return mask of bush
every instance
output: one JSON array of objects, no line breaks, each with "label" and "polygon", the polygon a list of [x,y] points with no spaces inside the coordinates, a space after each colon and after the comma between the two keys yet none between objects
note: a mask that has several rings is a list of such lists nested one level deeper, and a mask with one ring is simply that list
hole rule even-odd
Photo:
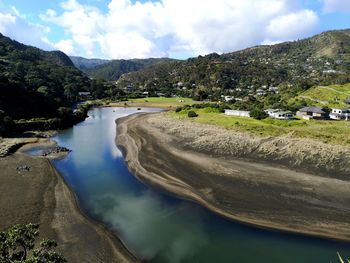
[{"label": "bush", "polygon": [[254,109],[250,111],[250,117],[251,117],[258,120],[264,119],[268,117],[268,114],[263,110],[259,108],[254,108]]},{"label": "bush", "polygon": [[197,113],[193,111],[189,111],[188,113],[188,117],[193,118],[198,116],[198,114]]},{"label": "bush", "polygon": [[182,107],[177,107],[175,110],[175,112],[180,112],[182,109]]}]

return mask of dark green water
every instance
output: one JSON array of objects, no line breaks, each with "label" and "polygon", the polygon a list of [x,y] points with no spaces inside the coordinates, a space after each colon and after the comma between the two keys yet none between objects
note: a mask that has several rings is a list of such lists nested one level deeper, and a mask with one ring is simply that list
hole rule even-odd
[{"label": "dark green water", "polygon": [[[62,146],[72,149],[71,153],[66,159],[54,162],[55,166],[61,172],[78,196],[79,202],[84,211],[90,216],[103,222],[111,228],[139,258],[152,262],[228,262],[247,263],[258,262],[263,263],[330,262],[337,263],[336,251],[340,252],[345,256],[350,256],[350,244],[348,244],[257,229],[225,220],[193,203],[176,198],[140,183],[128,170],[121,153],[115,145],[116,128],[114,119],[134,113],[139,111],[132,108],[99,108],[91,111],[88,119],[68,130],[59,133],[54,139]],[[148,109],[145,111],[158,111],[155,109]]]}]

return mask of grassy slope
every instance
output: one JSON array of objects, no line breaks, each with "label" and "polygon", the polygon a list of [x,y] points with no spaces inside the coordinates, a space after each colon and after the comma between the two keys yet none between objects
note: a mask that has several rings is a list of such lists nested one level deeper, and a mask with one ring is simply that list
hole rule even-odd
[{"label": "grassy slope", "polygon": [[[196,122],[215,125],[241,132],[248,132],[253,135],[264,136],[279,136],[288,134],[289,136],[303,138],[309,138],[318,140],[327,143],[342,145],[350,145],[350,122],[340,121],[317,121],[313,120],[309,121],[303,120],[276,120],[270,119],[260,120],[256,120],[252,118],[229,116],[220,113],[215,109],[205,108],[207,109],[194,110],[200,115],[196,118],[191,119]],[[173,112],[166,113],[171,117],[183,119],[188,119],[186,110],[177,113]]]},{"label": "grassy slope", "polygon": [[350,83],[345,85],[333,85],[325,87],[321,86],[317,86],[310,89],[302,93],[291,100],[299,100],[303,99],[309,103],[314,105],[323,107],[327,106],[331,108],[350,108],[350,106],[345,104],[344,101],[345,99],[350,98]]}]

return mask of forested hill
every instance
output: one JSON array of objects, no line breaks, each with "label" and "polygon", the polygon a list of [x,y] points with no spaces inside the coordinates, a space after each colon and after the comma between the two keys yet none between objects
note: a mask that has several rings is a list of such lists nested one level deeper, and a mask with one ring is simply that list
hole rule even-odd
[{"label": "forested hill", "polygon": [[0,116],[8,116],[14,119],[26,119],[36,117],[56,117],[58,114],[58,108],[64,106],[68,106],[75,102],[79,91],[90,89],[90,81],[81,71],[74,67],[73,63],[67,55],[59,51],[53,51],[49,52],[33,47],[22,44],[0,34]]},{"label": "forested hill", "polygon": [[95,58],[91,59],[75,56],[70,56],[70,58],[74,65],[79,69],[83,71],[95,68],[96,67],[107,63],[111,61],[110,60],[100,59]]},{"label": "forested hill", "polygon": [[[107,62],[103,60],[89,59],[73,59],[74,64],[79,68],[85,72],[89,77],[96,79],[103,79],[109,81],[115,81],[119,79],[121,75],[127,73],[136,71],[144,69],[162,62],[174,61],[173,59],[165,58],[149,58],[147,59],[113,60]],[[95,66],[92,65],[95,64]]]},{"label": "forested hill", "polygon": [[316,84],[333,84],[350,82],[350,30],[327,31],[307,39],[268,46],[259,46],[236,52],[220,55],[215,53],[182,61],[163,62],[133,73],[123,74],[118,83],[120,87],[132,86],[136,88],[144,87],[140,89],[151,91],[158,88],[165,90],[183,89],[190,95],[199,91],[221,94],[230,92],[234,96],[242,96],[256,93],[258,89],[278,86],[299,87],[306,88]]}]

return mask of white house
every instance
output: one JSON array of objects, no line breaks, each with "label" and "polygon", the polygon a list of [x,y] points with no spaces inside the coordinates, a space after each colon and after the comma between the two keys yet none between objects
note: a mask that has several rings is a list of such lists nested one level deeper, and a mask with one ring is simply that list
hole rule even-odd
[{"label": "white house", "polygon": [[333,108],[330,114],[329,115],[330,119],[337,120],[350,120],[350,109],[341,109]]},{"label": "white house", "polygon": [[234,110],[230,110],[226,109],[225,111],[225,115],[235,116],[246,117],[250,117],[250,111]]},{"label": "white house", "polygon": [[272,117],[275,115],[273,114],[277,112],[281,110],[279,109],[266,109],[268,110],[263,110],[270,116],[268,117]]},{"label": "white house", "polygon": [[279,109],[268,109],[264,111],[269,115],[270,118],[279,119],[290,119],[294,118],[294,114],[292,112],[288,111],[282,111]]},{"label": "white house", "polygon": [[294,118],[294,114],[292,112],[288,111],[278,111],[274,113],[272,118],[278,119],[282,119],[287,120],[285,119],[290,119]]},{"label": "white house", "polygon": [[232,96],[224,96],[224,100],[227,102],[234,100],[234,97]]}]

